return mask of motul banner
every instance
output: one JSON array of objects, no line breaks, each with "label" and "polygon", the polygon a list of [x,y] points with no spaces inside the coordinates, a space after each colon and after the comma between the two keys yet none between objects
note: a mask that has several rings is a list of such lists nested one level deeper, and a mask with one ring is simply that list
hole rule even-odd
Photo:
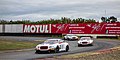
[{"label": "motul banner", "polygon": [[51,24],[45,24],[41,25],[43,24],[38,25],[26,24],[24,24],[23,27],[23,32],[26,33],[51,33]]},{"label": "motul banner", "polygon": [[54,33],[69,34],[120,34],[120,23],[92,23],[90,24],[82,23],[80,24],[48,24],[44,25],[46,24],[40,25],[26,25],[25,23],[23,30],[24,33]]}]

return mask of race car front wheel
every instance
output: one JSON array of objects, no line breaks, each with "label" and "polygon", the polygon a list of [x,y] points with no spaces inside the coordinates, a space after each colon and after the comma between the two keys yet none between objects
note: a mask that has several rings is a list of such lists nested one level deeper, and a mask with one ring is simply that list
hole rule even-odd
[{"label": "race car front wheel", "polygon": [[39,54],[41,52],[38,50],[36,50],[35,54]]},{"label": "race car front wheel", "polygon": [[78,47],[83,46],[80,44],[78,44]]},{"label": "race car front wheel", "polygon": [[60,52],[59,51],[59,47],[58,47],[53,51],[56,53]]},{"label": "race car front wheel", "polygon": [[69,48],[68,44],[66,47],[66,52],[68,52]]}]

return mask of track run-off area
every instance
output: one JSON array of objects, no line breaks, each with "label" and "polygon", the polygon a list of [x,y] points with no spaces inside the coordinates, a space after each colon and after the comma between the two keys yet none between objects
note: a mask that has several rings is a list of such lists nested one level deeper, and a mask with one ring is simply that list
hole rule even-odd
[{"label": "track run-off area", "polygon": [[[23,51],[11,52],[0,53],[0,60],[29,60],[37,58],[44,58],[48,57],[59,56],[67,54],[72,54],[85,52],[94,51],[98,50],[111,48],[116,46],[120,45],[120,41],[114,40],[107,40],[101,39],[103,40],[94,39],[94,41],[93,46],[84,46],[78,47],[77,45],[77,41],[67,41],[69,44],[70,48],[68,52],[53,53],[47,53],[39,54],[35,54],[35,50],[34,49],[30,50]],[[30,41],[39,40],[44,40],[52,38],[50,37],[22,37],[18,36],[20,37],[14,36],[0,36],[0,39],[5,39],[20,40]]]}]

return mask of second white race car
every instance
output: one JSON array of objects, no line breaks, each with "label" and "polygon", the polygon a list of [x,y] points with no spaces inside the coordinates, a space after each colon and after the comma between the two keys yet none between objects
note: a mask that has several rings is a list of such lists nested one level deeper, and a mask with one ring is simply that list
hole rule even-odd
[{"label": "second white race car", "polygon": [[74,40],[72,41],[77,40],[80,39],[75,35],[66,35],[65,37],[64,35],[64,40]]},{"label": "second white race car", "polygon": [[93,40],[89,37],[81,37],[79,41],[78,42],[78,46],[85,45],[93,45]]},{"label": "second white race car", "polygon": [[41,44],[37,45],[35,49],[37,51],[34,53],[47,52],[55,52],[56,53],[62,51],[66,51],[66,53],[69,49],[69,44],[63,40],[61,39],[49,39],[47,40]]}]

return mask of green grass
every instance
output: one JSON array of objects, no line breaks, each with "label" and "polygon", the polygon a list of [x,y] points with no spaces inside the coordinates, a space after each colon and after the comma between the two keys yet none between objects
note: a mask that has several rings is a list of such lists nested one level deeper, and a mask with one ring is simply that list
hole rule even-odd
[{"label": "green grass", "polygon": [[[28,49],[28,48],[34,48],[39,43],[35,41],[15,41],[15,40],[3,40],[3,39],[0,39],[0,51],[5,51],[5,50],[19,50],[19,49]],[[40,42],[40,41],[39,42]]]},{"label": "green grass", "polygon": [[118,47],[110,48],[111,49],[106,49],[94,52],[88,52],[75,54],[65,55],[60,56],[56,57],[54,57],[54,60],[56,59],[57,60],[119,60],[120,58],[120,46],[116,46]]},{"label": "green grass", "polygon": [[118,40],[120,40],[120,36],[119,35]]}]

